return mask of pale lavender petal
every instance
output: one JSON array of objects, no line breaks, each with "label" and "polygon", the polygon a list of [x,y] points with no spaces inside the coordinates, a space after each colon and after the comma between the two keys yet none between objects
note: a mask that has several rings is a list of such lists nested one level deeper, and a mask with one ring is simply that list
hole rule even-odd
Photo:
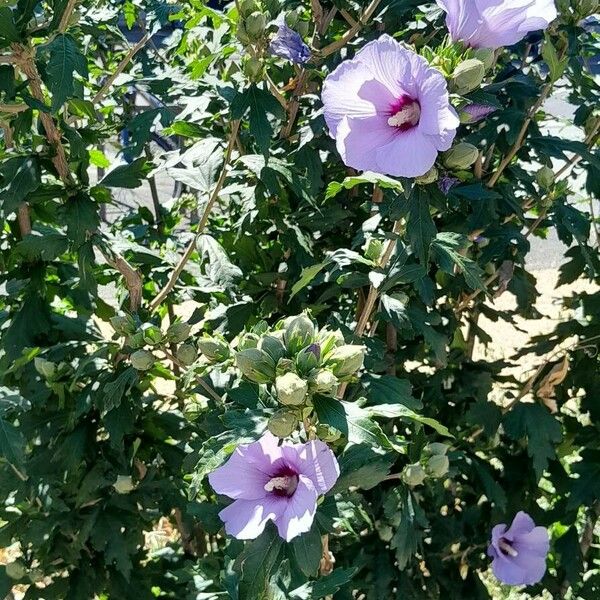
[{"label": "pale lavender petal", "polygon": [[499,580],[508,585],[532,585],[540,581],[544,575],[546,568],[546,558],[532,555],[523,554],[515,558],[499,555],[492,563],[492,569],[495,575]]},{"label": "pale lavender petal", "polygon": [[376,158],[378,169],[374,170],[394,176],[415,177],[423,175],[434,165],[438,152],[436,147],[432,140],[432,136],[423,135],[417,127],[400,134],[389,143],[377,149]]},{"label": "pale lavender petal", "polygon": [[303,41],[301,36],[295,31],[290,28],[282,21],[281,21],[277,32],[270,44],[269,51],[273,54],[279,57],[284,58],[298,64],[305,64],[311,57],[311,53],[309,48]]},{"label": "pale lavender petal", "polygon": [[493,106],[484,104],[470,104],[461,108],[461,117],[462,121],[469,124],[478,122],[484,119],[491,114],[495,112],[497,108]]},{"label": "pale lavender petal", "polygon": [[526,513],[522,511],[519,511],[514,518],[510,527],[503,536],[512,541],[518,535],[528,533],[535,528],[535,524],[532,518]]},{"label": "pale lavender petal", "polygon": [[226,533],[240,539],[253,539],[259,536],[263,532],[267,522],[270,520],[276,520],[284,514],[287,507],[287,498],[270,495],[260,500],[237,500],[220,512],[219,516],[224,523]]},{"label": "pale lavender petal", "polygon": [[317,440],[307,442],[299,453],[299,465],[300,473],[304,475],[310,479],[314,485],[318,493],[323,494],[327,493],[334,485],[338,478],[340,473],[339,465],[335,456],[329,447],[324,442]]},{"label": "pale lavender petal", "polygon": [[315,517],[318,493],[312,481],[304,475],[300,475],[297,488],[293,496],[287,498],[287,505],[284,512],[275,519],[275,522],[280,536],[288,542],[295,537],[310,530]]},{"label": "pale lavender petal", "polygon": [[519,553],[541,556],[545,558],[549,551],[550,545],[548,531],[545,527],[539,526],[529,532],[524,534],[517,534],[514,539],[513,546]]}]

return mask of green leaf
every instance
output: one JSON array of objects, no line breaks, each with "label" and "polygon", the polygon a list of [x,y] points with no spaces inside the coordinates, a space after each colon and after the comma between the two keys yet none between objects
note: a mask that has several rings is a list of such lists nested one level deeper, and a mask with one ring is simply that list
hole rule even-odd
[{"label": "green leaf", "polygon": [[86,58],[81,53],[75,40],[69,34],[58,34],[47,47],[50,53],[47,65],[45,81],[52,95],[52,101],[51,108],[52,112],[56,112],[74,92],[74,72],[78,72],[82,77],[87,78],[88,74]]},{"label": "green leaf", "polygon": [[206,275],[212,282],[226,289],[231,288],[243,275],[242,271],[232,263],[221,245],[211,235],[201,235],[197,241],[197,247],[202,256]]},{"label": "green leaf", "polygon": [[362,383],[366,390],[366,394],[371,404],[399,403],[411,409],[418,410],[422,408],[422,402],[412,396],[412,384],[407,380],[388,375],[380,375],[368,374],[363,378]]},{"label": "green leaf", "polygon": [[363,410],[370,416],[374,416],[388,418],[401,418],[417,422],[432,428],[441,435],[448,437],[454,437],[446,427],[433,418],[422,416],[409,408],[401,404],[391,404],[383,404],[368,406]]},{"label": "green leaf", "polygon": [[97,230],[100,224],[97,204],[88,196],[81,194],[71,197],[61,208],[62,216],[66,224],[68,237],[74,242],[79,245],[84,243],[89,238],[88,234]]},{"label": "green leaf", "polygon": [[41,183],[41,173],[39,164],[36,158],[32,157],[16,157],[8,160],[1,165],[0,172],[2,179],[0,190],[0,203],[5,213],[16,211],[20,203],[27,198],[28,194],[38,189]]},{"label": "green leaf", "polygon": [[25,452],[25,439],[19,429],[0,416],[0,456],[4,457],[8,462],[16,466],[20,466],[24,462]]},{"label": "green leaf", "polygon": [[326,200],[336,196],[344,189],[348,190],[364,183],[374,184],[382,188],[394,189],[400,192],[404,191],[401,182],[387,176],[371,172],[365,172],[360,175],[345,178],[342,182],[332,182],[328,185],[325,198]]},{"label": "green leaf", "polygon": [[502,411],[495,403],[484,399],[471,405],[466,415],[468,422],[479,427],[483,427],[485,432],[489,436],[493,436],[497,431],[502,420]]},{"label": "green leaf", "polygon": [[129,164],[118,166],[107,174],[99,183],[99,185],[110,187],[115,187],[133,189],[141,186],[149,170],[145,158],[139,158]]},{"label": "green leaf", "polygon": [[2,6],[0,9],[0,46],[6,46],[10,43],[20,41],[21,36],[16,27],[14,19],[15,14],[8,6]]},{"label": "green leaf", "polygon": [[385,479],[396,459],[393,454],[382,454],[377,452],[369,446],[364,444],[356,444],[346,448],[344,452],[338,459],[340,470],[340,476],[333,489],[332,493],[345,491],[350,487],[357,487],[366,490],[371,489]]},{"label": "green leaf", "polygon": [[411,194],[408,203],[409,213],[407,228],[407,235],[413,250],[422,265],[426,265],[429,258],[429,251],[431,242],[436,235],[437,230],[430,214],[429,202],[426,194],[419,185],[418,189]]},{"label": "green leaf", "polygon": [[138,379],[137,371],[132,367],[128,367],[119,374],[117,378],[104,385],[104,393],[103,397],[104,405],[104,413],[119,407],[122,401],[123,397],[130,388],[137,383]]},{"label": "green leaf", "polygon": [[109,159],[105,155],[102,151],[95,149],[90,149],[89,152],[90,163],[93,165],[103,169],[107,169],[111,164]]},{"label": "green leaf", "polygon": [[256,84],[252,84],[248,89],[243,92],[236,95],[231,104],[231,113],[233,119],[242,119],[249,108],[249,128],[250,132],[254,137],[260,150],[265,157],[269,155],[269,148],[271,137],[273,133],[273,127],[267,115],[270,114],[278,118],[284,118],[284,113],[283,108],[270,92],[258,87]]},{"label": "green leaf", "polygon": [[504,417],[503,425],[507,435],[514,440],[519,440],[526,437],[528,442],[527,446],[528,454],[533,460],[534,469],[539,480],[547,467],[549,461],[556,457],[554,445],[559,443],[562,438],[562,431],[560,423],[549,413],[547,409],[536,403],[526,403],[520,402]]},{"label": "green leaf", "polygon": [[463,274],[466,281],[471,289],[485,291],[485,284],[482,278],[483,272],[479,265],[469,258],[464,255],[470,244],[469,240],[464,236],[460,234],[452,232],[440,232],[436,237],[431,244],[431,248],[434,258],[442,270],[450,275],[454,275],[456,269]]},{"label": "green leaf", "polygon": [[313,523],[311,530],[293,539],[290,544],[293,555],[298,566],[302,572],[308,577],[315,577],[318,571],[323,552],[321,536],[316,523]]},{"label": "green leaf", "polygon": [[13,586],[13,581],[6,573],[6,568],[3,564],[0,568],[0,598],[8,598]]},{"label": "green leaf", "polygon": [[559,58],[558,53],[552,42],[550,35],[546,34],[542,47],[542,56],[549,68],[551,82],[557,81],[563,74],[568,63],[568,56],[566,56],[562,59]]},{"label": "green leaf", "polygon": [[15,252],[25,260],[31,262],[38,260],[51,261],[64,254],[68,249],[69,245],[68,238],[62,234],[51,230],[44,232],[35,231],[25,236],[15,247]]},{"label": "green leaf", "polygon": [[387,322],[391,323],[398,331],[412,331],[412,325],[407,310],[408,297],[402,293],[397,293],[392,295],[382,294],[381,299],[381,318]]},{"label": "green leaf", "polygon": [[291,291],[290,300],[296,296],[301,291],[309,285],[314,279],[331,261],[324,261],[324,262],[313,265],[302,270],[300,278],[292,287]]},{"label": "green leaf", "polygon": [[269,584],[274,568],[278,565],[283,546],[283,542],[274,525],[269,524],[262,535],[246,546],[235,562],[235,568],[240,573],[239,588],[239,600],[268,600],[270,596],[269,589]]}]

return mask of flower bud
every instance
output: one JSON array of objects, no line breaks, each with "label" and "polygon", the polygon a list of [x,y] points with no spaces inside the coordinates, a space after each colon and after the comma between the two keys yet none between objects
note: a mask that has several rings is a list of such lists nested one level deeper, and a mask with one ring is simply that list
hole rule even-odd
[{"label": "flower bud", "polygon": [[329,425],[323,424],[318,424],[316,430],[316,434],[319,439],[325,442],[334,442],[338,440],[341,436],[341,432],[335,428]]},{"label": "flower bud", "polygon": [[320,346],[317,344],[311,344],[299,352],[296,357],[296,366],[299,372],[299,373],[308,375],[311,371],[320,365]]},{"label": "flower bud", "polygon": [[434,477],[438,478],[442,477],[447,474],[449,467],[449,460],[447,456],[442,454],[436,454],[427,460],[426,469],[427,473]]},{"label": "flower bud", "polygon": [[224,362],[230,355],[230,348],[226,341],[218,338],[207,336],[205,336],[197,340],[197,346],[200,352],[211,362]]},{"label": "flower bud", "polygon": [[473,58],[477,59],[483,63],[486,71],[488,71],[492,66],[494,62],[495,52],[493,49],[485,48],[480,48],[473,51]]},{"label": "flower bud", "polygon": [[281,438],[289,436],[296,428],[299,420],[298,417],[298,413],[292,410],[284,408],[279,410],[272,415],[268,422],[268,430],[274,435]]},{"label": "flower bud", "polygon": [[279,376],[294,370],[294,360],[286,358],[282,358],[277,362],[276,369],[276,375]]},{"label": "flower bud", "polygon": [[134,333],[136,329],[135,323],[132,317],[128,315],[116,315],[110,318],[110,322],[113,328],[117,334],[124,336],[129,335]]},{"label": "flower bud", "polygon": [[40,357],[34,357],[34,366],[38,373],[46,379],[52,379],[56,372],[56,364]]},{"label": "flower bud", "polygon": [[149,323],[144,323],[142,326],[142,335],[144,342],[150,345],[156,345],[160,344],[163,340],[163,335],[159,327]]},{"label": "flower bud", "polygon": [[438,178],[438,170],[434,165],[428,172],[423,175],[416,178],[415,182],[420,185],[427,185],[435,182]]},{"label": "flower bud", "polygon": [[245,58],[243,62],[243,69],[244,73],[249,80],[253,82],[257,82],[262,80],[264,75],[264,66],[262,61],[258,58],[250,56]]},{"label": "flower bud", "polygon": [[539,186],[545,190],[549,190],[553,186],[555,179],[554,171],[550,167],[546,166],[542,166],[536,173],[536,180]]},{"label": "flower bud", "polygon": [[248,348],[241,351],[236,354],[236,364],[238,368],[246,378],[256,383],[266,383],[275,379],[275,370],[276,363],[267,353],[257,348]]},{"label": "flower bud", "polygon": [[24,562],[20,560],[16,560],[12,562],[5,565],[5,569],[6,575],[11,579],[15,580],[19,580],[26,576],[28,571],[26,566]]},{"label": "flower bud", "polygon": [[259,7],[255,0],[241,0],[239,4],[239,11],[241,16],[245,17],[258,10]]},{"label": "flower bud", "polygon": [[188,323],[178,322],[173,324],[168,328],[167,333],[167,337],[170,342],[176,343],[180,343],[186,340],[189,336],[191,331],[191,327]]},{"label": "flower bud", "polygon": [[176,354],[177,359],[185,366],[188,366],[194,363],[197,358],[197,350],[195,346],[189,343],[185,343],[178,347]]},{"label": "flower bud", "polygon": [[156,360],[153,354],[146,350],[141,349],[134,352],[130,357],[130,361],[132,365],[135,369],[140,371],[144,371],[148,370],[152,368]]},{"label": "flower bud", "polygon": [[328,363],[334,375],[339,378],[343,378],[352,375],[360,369],[363,363],[365,351],[363,346],[355,345],[344,345],[333,350],[328,358]]},{"label": "flower bud", "polygon": [[454,71],[450,81],[450,87],[452,92],[461,95],[467,94],[480,86],[485,75],[485,65],[481,60],[475,59],[467,59],[458,65]]},{"label": "flower bud", "polygon": [[278,337],[270,335],[265,335],[260,341],[258,347],[260,349],[267,353],[275,362],[284,357],[286,353],[286,349],[281,339]]},{"label": "flower bud", "polygon": [[326,369],[320,369],[310,381],[311,388],[316,392],[324,394],[333,393],[337,388],[339,384],[339,381],[335,375],[330,371]]},{"label": "flower bud", "polygon": [[426,479],[427,475],[423,469],[420,464],[416,463],[417,464],[407,465],[402,472],[402,478],[405,483],[410,486],[414,486],[421,485]]},{"label": "flower bud", "polygon": [[246,29],[243,21],[239,21],[237,25],[236,36],[240,42],[245,45],[250,44],[252,40],[251,40],[246,31]]},{"label": "flower bud", "polygon": [[127,337],[126,343],[129,347],[134,349],[142,347],[145,344],[143,334],[141,331],[139,331]]},{"label": "flower bud", "polygon": [[300,405],[304,403],[308,389],[307,382],[294,373],[290,372],[278,377],[275,384],[277,395],[279,402],[285,405]]},{"label": "flower bud", "polygon": [[321,356],[326,357],[334,348],[345,344],[344,336],[340,330],[331,331],[324,327],[318,334],[317,340],[321,347]]},{"label": "flower bud", "polygon": [[315,334],[315,327],[311,319],[307,315],[303,314],[293,318],[287,323],[284,332],[284,338],[287,349],[290,354],[295,354],[307,346],[313,341]]},{"label": "flower bud", "polygon": [[242,350],[250,348],[257,348],[260,338],[257,334],[251,333],[244,333],[240,338],[238,344],[238,350]]},{"label": "flower bud", "polygon": [[256,10],[245,18],[244,26],[247,34],[252,40],[257,40],[264,34],[267,23],[266,15]]},{"label": "flower bud", "polygon": [[364,253],[365,257],[373,261],[377,261],[383,253],[384,244],[383,244],[382,240],[371,238],[363,245]]},{"label": "flower bud", "polygon": [[127,494],[134,490],[136,486],[133,481],[131,476],[123,475],[118,475],[116,481],[113,485],[115,491],[119,494]]},{"label": "flower bud", "polygon": [[455,145],[448,151],[444,153],[443,158],[445,166],[450,169],[466,169],[472,165],[477,160],[478,154],[478,149],[471,144],[462,142]]},{"label": "flower bud", "polygon": [[425,448],[425,452],[431,456],[436,455],[446,455],[449,448],[448,444],[444,444],[439,442],[429,443]]}]

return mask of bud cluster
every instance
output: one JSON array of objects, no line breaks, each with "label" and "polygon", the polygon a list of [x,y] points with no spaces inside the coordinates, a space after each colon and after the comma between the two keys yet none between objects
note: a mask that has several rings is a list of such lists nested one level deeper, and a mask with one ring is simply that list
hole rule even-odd
[{"label": "bud cluster", "polygon": [[428,477],[437,479],[442,478],[446,475],[449,469],[449,461],[447,453],[449,447],[445,444],[437,442],[428,444],[424,449],[420,461],[413,464],[406,465],[402,472],[402,480],[409,486],[414,487],[422,484]]}]

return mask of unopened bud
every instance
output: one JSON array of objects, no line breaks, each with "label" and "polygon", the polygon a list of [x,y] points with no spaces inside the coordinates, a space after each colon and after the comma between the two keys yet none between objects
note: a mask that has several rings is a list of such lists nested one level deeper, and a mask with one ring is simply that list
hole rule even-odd
[{"label": "unopened bud", "polygon": [[[6,574],[10,579],[15,580],[20,580],[25,577],[28,571],[26,566],[24,562],[20,560],[16,560],[12,562],[5,565],[5,570]],[[12,584],[9,584],[9,592]]]},{"label": "unopened bud", "polygon": [[431,456],[436,455],[445,455],[450,447],[446,444],[438,442],[428,444],[425,448],[425,452]]},{"label": "unopened bud", "polygon": [[450,81],[450,87],[452,92],[461,95],[467,94],[480,86],[483,80],[486,71],[484,63],[480,60],[476,59],[467,59],[458,65],[454,71]]},{"label": "unopened bud", "polygon": [[363,363],[365,351],[363,346],[355,345],[345,345],[334,349],[328,357],[328,365],[331,369],[334,375],[340,378],[347,377],[357,372],[361,367]]},{"label": "unopened bud", "polygon": [[554,171],[550,167],[546,166],[542,166],[536,173],[536,180],[539,186],[545,190],[549,190],[553,186],[555,179]]},{"label": "unopened bud", "polygon": [[264,67],[263,63],[259,58],[253,57],[246,57],[243,63],[243,67],[244,73],[249,80],[253,82],[257,82],[262,80],[264,75]]},{"label": "unopened bud", "polygon": [[257,40],[264,34],[267,22],[266,15],[259,11],[255,11],[246,17],[244,24],[247,35],[253,40]]},{"label": "unopened bud", "polygon": [[311,380],[310,383],[315,392],[326,394],[333,393],[337,388],[339,384],[339,381],[335,375],[330,371],[326,369],[320,369]]},{"label": "unopened bud", "polygon": [[402,472],[402,478],[405,483],[410,486],[414,486],[421,485],[426,479],[427,475],[423,468],[422,468],[420,464],[416,463],[417,464],[407,465]]},{"label": "unopened bud", "polygon": [[482,62],[486,71],[488,71],[492,66],[494,62],[495,53],[494,49],[481,48],[473,50],[473,58],[474,58]]},{"label": "unopened bud", "polygon": [[454,146],[448,151],[443,154],[444,165],[450,169],[455,169],[460,170],[469,168],[477,159],[479,153],[477,148],[471,144],[463,142]]},{"label": "unopened bud", "polygon": [[325,442],[334,442],[338,440],[341,436],[341,432],[335,428],[329,425],[323,424],[318,424],[316,430],[316,434],[319,439]]},{"label": "unopened bud", "polygon": [[320,365],[321,350],[319,345],[313,343],[300,351],[296,357],[296,366],[299,372],[307,375],[314,369]]},{"label": "unopened bud", "polygon": [[280,409],[272,415],[268,422],[268,428],[271,433],[276,436],[282,438],[289,436],[296,428],[299,420],[297,412],[286,409]]},{"label": "unopened bud", "polygon": [[258,10],[258,5],[255,0],[241,0],[239,4],[239,11],[242,16],[245,17]]},{"label": "unopened bud", "polygon": [[210,362],[222,362],[228,359],[230,355],[229,346],[226,341],[218,338],[207,336],[198,339],[196,343],[199,350]]},{"label": "unopened bud", "polygon": [[52,379],[56,372],[56,364],[40,357],[34,357],[34,366],[38,373],[46,379]]},{"label": "unopened bud", "polygon": [[436,182],[438,178],[438,170],[434,165],[428,172],[423,175],[416,178],[415,182],[420,185],[427,185]]},{"label": "unopened bud", "polygon": [[325,328],[319,332],[317,340],[321,347],[321,356],[326,357],[334,348],[345,344],[344,336],[340,330],[336,330],[332,331]]},{"label": "unopened bud", "polygon": [[150,345],[155,345],[160,344],[163,340],[163,335],[159,327],[149,323],[142,324],[142,330],[141,330],[144,342]]},{"label": "unopened bud", "polygon": [[191,327],[188,323],[178,322],[173,324],[168,328],[167,333],[167,337],[169,341],[177,344],[182,342],[186,340],[189,336],[191,331]]},{"label": "unopened bud", "polygon": [[135,369],[140,371],[144,371],[148,370],[152,368],[156,360],[153,354],[146,350],[141,349],[134,352],[130,357],[130,361],[132,365]]},{"label": "unopened bud", "polygon": [[442,477],[447,474],[449,467],[449,460],[447,456],[442,454],[438,454],[431,457],[427,462],[426,467],[426,471],[432,476],[438,478]]},{"label": "unopened bud", "polygon": [[189,366],[195,362],[197,358],[197,350],[195,346],[189,343],[185,343],[178,347],[176,354],[177,359],[185,366]]},{"label": "unopened bud", "polygon": [[129,347],[134,349],[139,348],[145,345],[144,337],[141,331],[133,334],[127,337],[126,343]]},{"label": "unopened bud", "polygon": [[113,485],[115,491],[119,494],[127,494],[134,490],[136,486],[135,485],[131,476],[122,475],[118,475],[116,481]]},{"label": "unopened bud", "polygon": [[284,338],[287,349],[290,354],[295,354],[313,342],[315,334],[315,327],[313,322],[307,315],[303,314],[291,319],[286,325],[284,332]]},{"label": "unopened bud", "polygon": [[308,389],[307,382],[294,373],[290,372],[278,377],[277,377],[275,385],[278,399],[283,405],[300,405],[304,403]]},{"label": "unopened bud", "polygon": [[236,364],[238,368],[246,378],[256,383],[266,383],[272,381],[275,377],[275,361],[265,352],[257,348],[249,348],[236,353]]},{"label": "unopened bud", "polygon": [[134,333],[136,329],[135,323],[132,317],[128,315],[118,315],[111,317],[110,322],[113,328],[117,334],[124,336],[129,335]]},{"label": "unopened bud", "polygon": [[286,353],[286,349],[284,345],[282,340],[278,337],[270,335],[265,335],[260,341],[258,347],[260,349],[267,353],[275,362],[284,357]]}]

